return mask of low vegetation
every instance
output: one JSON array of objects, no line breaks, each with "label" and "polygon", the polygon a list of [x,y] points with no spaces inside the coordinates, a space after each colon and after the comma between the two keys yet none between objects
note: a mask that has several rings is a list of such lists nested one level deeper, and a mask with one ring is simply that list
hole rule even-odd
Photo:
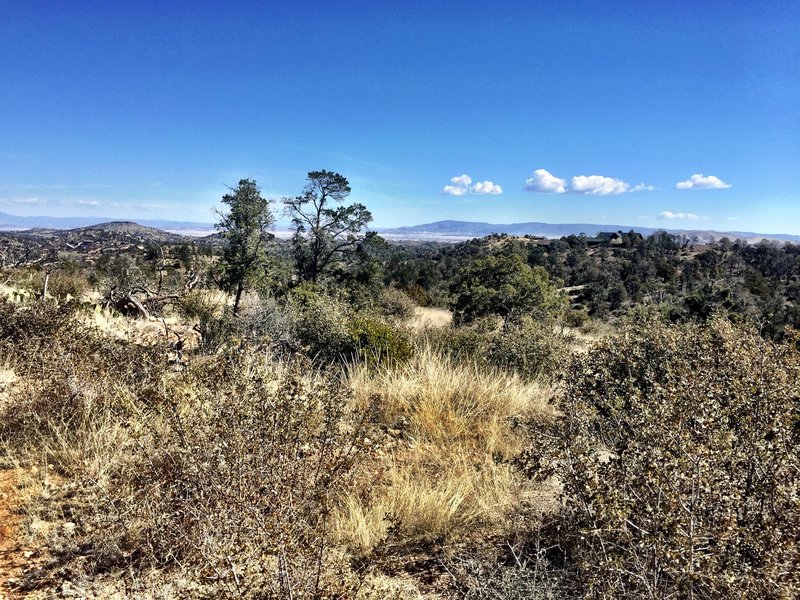
[{"label": "low vegetation", "polygon": [[494,237],[453,245],[391,246],[362,230],[370,215],[362,205],[343,205],[350,184],[338,173],[312,172],[302,196],[285,200],[295,213],[296,237],[284,244],[264,233],[272,208],[249,179],[227,197],[226,205],[249,218],[221,220],[222,236],[192,244],[120,226],[90,232],[85,250],[59,248],[54,234],[37,246],[33,234],[5,245],[0,326],[0,515],[11,515],[2,540],[0,593],[35,597],[298,598],[792,598],[800,593],[797,566],[800,556],[800,358],[795,316],[797,249],[722,242],[703,247],[665,235],[644,239],[626,233],[616,248],[594,246],[578,236],[550,242]]}]

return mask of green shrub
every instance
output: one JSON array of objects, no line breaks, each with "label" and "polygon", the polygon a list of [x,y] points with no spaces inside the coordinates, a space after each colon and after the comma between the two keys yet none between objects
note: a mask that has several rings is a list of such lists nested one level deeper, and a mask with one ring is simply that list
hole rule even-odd
[{"label": "green shrub", "polygon": [[531,320],[526,320],[514,326],[507,327],[496,333],[489,339],[486,354],[487,360],[494,365],[510,369],[526,377],[533,378],[540,376],[549,377],[557,374],[567,355],[566,339],[550,327]]},{"label": "green shrub", "polygon": [[565,315],[565,324],[570,327],[579,328],[583,327],[590,319],[588,312],[585,308],[577,309],[574,308],[567,311]]},{"label": "green shrub", "polygon": [[349,312],[342,304],[324,294],[319,287],[313,284],[304,284],[294,289],[289,297],[290,316],[293,322],[294,336],[299,346],[306,354],[319,362],[328,363],[341,360],[352,352],[352,339],[347,327]]},{"label": "green shrub", "polygon": [[577,360],[564,379],[562,420],[537,438],[527,464],[541,478],[555,474],[563,484],[566,509],[547,544],[558,548],[577,594],[582,597],[645,598],[790,598],[800,593],[800,544],[800,354],[793,345],[765,342],[757,331],[714,318],[707,324],[666,325],[659,321],[638,324],[599,345],[586,356]]},{"label": "green shrub", "polygon": [[377,362],[385,360],[392,361],[404,361],[412,355],[412,344],[407,334],[383,321],[367,316],[356,316],[348,322],[348,329],[355,354],[362,360],[369,362]]},{"label": "green shrub", "polygon": [[543,377],[551,377],[557,374],[567,355],[567,338],[554,330],[547,324],[537,322],[531,319],[522,319],[504,326],[495,318],[486,318],[478,320],[469,326],[446,328],[428,331],[427,334],[431,342],[437,349],[457,358],[472,360],[491,366],[510,369],[527,378]]},{"label": "green shrub", "polygon": [[401,320],[406,320],[413,316],[416,305],[414,301],[404,292],[394,287],[387,287],[382,289],[378,297],[378,304],[381,314],[386,317]]}]

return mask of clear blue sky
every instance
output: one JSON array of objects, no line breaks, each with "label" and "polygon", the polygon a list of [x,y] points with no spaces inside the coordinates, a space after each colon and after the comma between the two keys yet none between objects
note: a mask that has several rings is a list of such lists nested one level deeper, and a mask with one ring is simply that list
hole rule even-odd
[{"label": "clear blue sky", "polygon": [[448,218],[500,222],[583,222],[800,233],[800,1],[764,2],[530,2],[184,2],[44,2],[4,0],[0,5],[0,211],[16,214],[84,215],[214,221],[210,208],[241,178],[254,177],[269,197],[299,194],[308,170],[332,169],[350,178],[353,196],[373,211],[376,226],[410,225]]}]

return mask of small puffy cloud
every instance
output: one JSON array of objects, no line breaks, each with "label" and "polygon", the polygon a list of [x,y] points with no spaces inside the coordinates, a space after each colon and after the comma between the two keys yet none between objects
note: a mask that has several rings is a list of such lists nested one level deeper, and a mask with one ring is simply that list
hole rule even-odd
[{"label": "small puffy cloud", "polygon": [[450,178],[451,185],[448,185],[443,188],[441,193],[456,196],[461,196],[469,193],[472,180],[468,175],[462,173],[462,175]]},{"label": "small puffy cloud", "polygon": [[630,187],[629,192],[650,191],[654,191],[658,188],[652,185],[646,185],[642,183],[637,185]]},{"label": "small puffy cloud", "polygon": [[457,186],[448,185],[443,188],[442,191],[443,194],[455,196],[461,196],[466,194],[469,192],[469,188]]},{"label": "small puffy cloud", "polygon": [[496,195],[502,193],[502,189],[500,185],[495,184],[491,181],[479,182],[472,186],[471,192],[475,194],[487,194]]},{"label": "small puffy cloud", "polygon": [[561,194],[566,192],[566,180],[557,177],[553,175],[545,169],[538,169],[534,172],[532,177],[527,179],[525,189],[527,191],[542,193],[554,193]]},{"label": "small puffy cloud", "polygon": [[82,199],[77,201],[79,205],[94,206],[100,206],[101,204],[99,201],[95,200]]},{"label": "small puffy cloud", "polygon": [[451,183],[455,186],[468,188],[472,182],[471,177],[463,173],[461,176],[454,177],[450,179]]},{"label": "small puffy cloud", "polygon": [[706,176],[702,174],[694,174],[688,179],[677,183],[675,187],[680,190],[689,189],[723,189],[730,188],[731,185],[712,175]]},{"label": "small puffy cloud", "polygon": [[697,220],[701,218],[699,215],[692,213],[677,212],[667,211],[663,211],[656,216],[660,220]]},{"label": "small puffy cloud", "polygon": [[578,194],[599,195],[613,195],[625,193],[631,190],[630,184],[618,179],[597,175],[585,176],[584,175],[572,177],[570,190]]},{"label": "small puffy cloud", "polygon": [[475,185],[472,185],[472,179],[469,175],[464,174],[450,179],[451,184],[444,187],[441,191],[444,195],[461,196],[468,194],[475,194],[482,195],[489,194],[494,195],[501,194],[502,190],[501,186],[490,181],[477,182]]}]

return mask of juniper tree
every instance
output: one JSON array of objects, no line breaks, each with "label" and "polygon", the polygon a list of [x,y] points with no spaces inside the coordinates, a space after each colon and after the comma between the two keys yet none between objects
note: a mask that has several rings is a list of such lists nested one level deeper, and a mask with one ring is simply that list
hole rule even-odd
[{"label": "juniper tree", "polygon": [[222,285],[224,289],[234,293],[234,315],[238,312],[241,296],[246,287],[259,274],[263,272],[267,259],[267,243],[275,237],[268,231],[274,222],[269,200],[262,197],[255,180],[241,179],[237,188],[231,188],[230,193],[223,196],[222,201],[228,208],[227,212],[217,212],[221,220],[215,225],[225,241],[223,257],[223,272]]}]

